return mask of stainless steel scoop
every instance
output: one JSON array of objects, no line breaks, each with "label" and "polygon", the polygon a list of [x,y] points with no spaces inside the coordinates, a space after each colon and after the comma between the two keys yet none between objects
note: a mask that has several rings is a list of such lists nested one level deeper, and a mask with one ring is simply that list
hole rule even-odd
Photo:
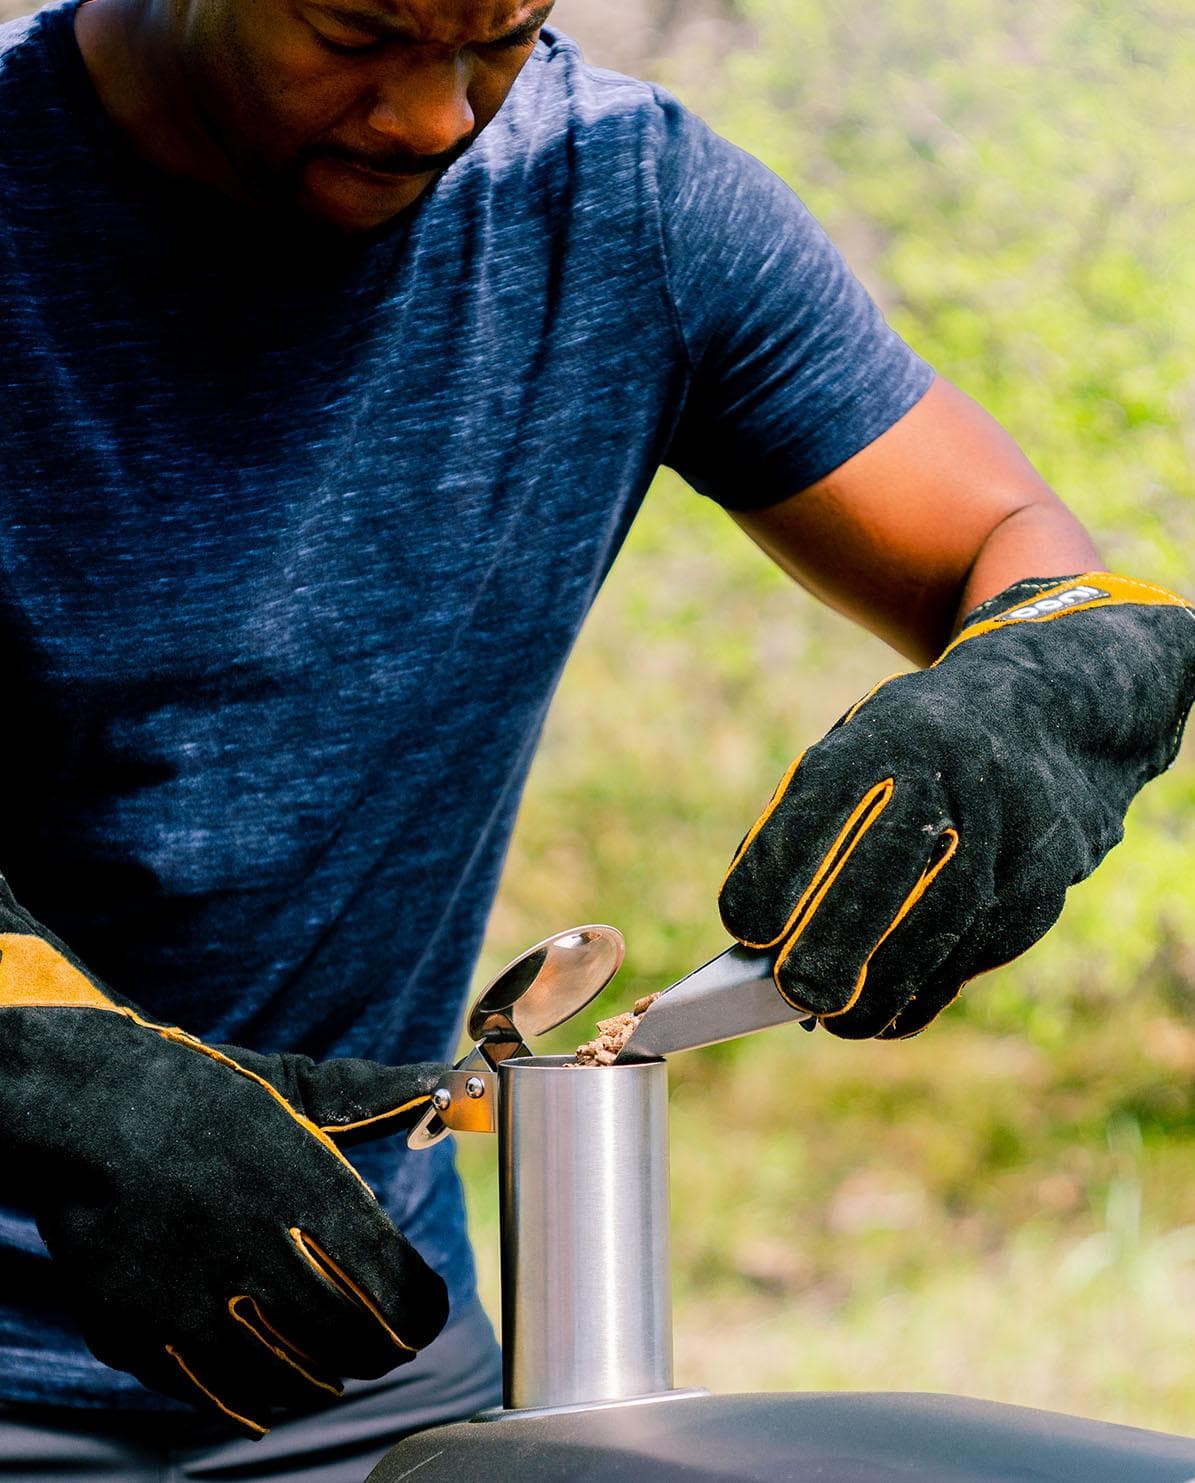
[{"label": "stainless steel scoop", "polygon": [[794,1020],[811,1031],[817,1023],[814,1015],[794,1008],[782,997],[773,979],[775,952],[734,945],[664,990],[640,1018],[614,1064],[620,1065],[662,1057],[674,1052],[713,1044]]}]

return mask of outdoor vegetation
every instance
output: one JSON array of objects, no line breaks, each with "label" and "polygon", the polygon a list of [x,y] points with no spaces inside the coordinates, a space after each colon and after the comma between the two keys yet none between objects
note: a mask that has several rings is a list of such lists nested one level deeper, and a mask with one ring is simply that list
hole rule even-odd
[{"label": "outdoor vegetation", "polygon": [[[1072,898],[1057,929],[1022,961],[978,981],[929,1033],[906,1043],[857,1045],[783,1030],[674,1060],[672,1133],[678,1382],[724,1390],[850,1388],[952,1391],[1195,1433],[1195,743],[1189,739],[1179,763],[1133,806],[1124,843]],[[732,7],[667,3],[561,0],[559,19],[623,66],[640,66],[791,181],[829,229],[896,325],[931,362],[996,414],[1094,531],[1110,566],[1195,592],[1195,198],[1189,161],[1195,77],[1195,0],[741,0]],[[479,981],[541,936],[581,921],[610,921],[625,932],[629,959],[603,1004],[614,1010],[671,981],[724,946],[714,900],[728,858],[789,760],[899,660],[789,585],[718,510],[664,474],[599,601],[553,710],[492,921]],[[486,1298],[496,1310],[497,1236],[492,1139],[461,1139]],[[588,1017],[549,1048],[589,1037]]]},{"label": "outdoor vegetation", "polygon": [[[673,1232],[679,1381],[722,1389],[817,1388],[938,1389],[1195,1432],[1195,746],[1190,738],[1177,766],[1137,800],[1122,845],[1072,897],[1059,927],[1022,961],[978,981],[928,1034],[906,1043],[861,1045],[780,1031],[673,1061]],[[1195,7],[1187,0],[953,0],[751,0],[686,27],[675,6],[642,7],[637,31],[622,10],[562,0],[560,20],[625,66],[628,35],[647,48],[637,64],[790,180],[840,243],[893,322],[938,369],[990,407],[1092,528],[1110,566],[1195,591],[1195,199],[1187,163],[1195,79]],[[626,933],[629,960],[606,1001],[612,1009],[675,978],[724,944],[713,901],[728,857],[791,757],[899,660],[791,587],[714,507],[662,476],[583,637],[553,712],[492,922],[483,973],[548,932],[584,919],[610,920]],[[487,1298],[497,1295],[492,1147],[462,1139]]]}]

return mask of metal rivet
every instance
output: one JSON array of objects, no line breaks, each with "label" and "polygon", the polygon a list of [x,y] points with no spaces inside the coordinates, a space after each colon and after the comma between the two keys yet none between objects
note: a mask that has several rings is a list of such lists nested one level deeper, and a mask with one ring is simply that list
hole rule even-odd
[{"label": "metal rivet", "polygon": [[467,1096],[474,1099],[480,1098],[484,1095],[485,1089],[483,1081],[477,1077],[471,1077],[466,1082],[465,1089]]},{"label": "metal rivet", "polygon": [[451,1093],[445,1088],[437,1088],[432,1095],[432,1103],[436,1110],[440,1112],[446,1111],[451,1104]]}]

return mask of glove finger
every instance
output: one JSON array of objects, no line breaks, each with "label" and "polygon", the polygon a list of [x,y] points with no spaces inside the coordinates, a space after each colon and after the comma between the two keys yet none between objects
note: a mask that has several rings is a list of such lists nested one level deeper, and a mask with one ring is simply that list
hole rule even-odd
[{"label": "glove finger", "polygon": [[[1016,891],[990,911],[987,918],[982,949],[972,970],[972,976],[994,970],[1020,956],[1041,938],[1057,921],[1065,904],[1067,885],[1060,884],[1052,874],[1048,861],[1036,871],[1027,871],[1018,883]],[[1032,867],[1036,858],[1031,856],[1028,864]]]},{"label": "glove finger", "polygon": [[880,1028],[902,1007],[882,994],[891,984],[868,984],[869,963],[876,951],[889,940],[950,864],[958,844],[958,834],[942,813],[940,799],[902,781],[893,791],[890,804],[874,817],[851,850],[811,898],[779,952],[774,975],[783,994],[795,1005],[825,1017],[843,1014],[865,998],[868,1017],[880,1016]]},{"label": "glove finger", "polygon": [[804,915],[816,904],[845,862],[893,801],[894,779],[881,773],[868,779],[837,743],[839,732],[796,760],[779,784],[767,808],[740,845],[721,887],[719,902],[723,923],[732,936],[750,947],[770,948],[790,937]]},{"label": "glove finger", "polygon": [[268,1373],[278,1376],[278,1382],[271,1392],[275,1404],[295,1407],[341,1396],[343,1388],[335,1374],[324,1369],[316,1358],[293,1339],[271,1316],[264,1305],[248,1294],[237,1294],[228,1301],[227,1308],[231,1320],[243,1330],[242,1348],[245,1354],[245,1365],[256,1375],[265,1363],[260,1351],[264,1348],[272,1358]]},{"label": "glove finger", "polygon": [[281,1345],[272,1350],[245,1331],[244,1338],[229,1335],[220,1340],[195,1336],[165,1344],[163,1368],[171,1364],[190,1392],[175,1392],[199,1407],[217,1411],[252,1435],[261,1436],[269,1429],[274,1410],[308,1410],[336,1399],[342,1391],[336,1383],[316,1376],[314,1369],[303,1374],[295,1364],[278,1358]]},{"label": "glove finger", "polygon": [[922,1032],[939,1014],[959,997],[963,989],[975,978],[1003,966],[1019,956],[1044,935],[1060,914],[1065,900],[1065,889],[1039,890],[988,913],[983,926],[972,931],[932,977],[915,992],[899,1015],[879,1034],[879,1038],[892,1039],[909,1038]]},{"label": "glove finger", "polygon": [[442,1063],[421,1063],[397,1067],[370,1061],[354,1059],[335,1059],[320,1063],[307,1062],[298,1077],[301,1110],[339,1144],[346,1146],[392,1134],[412,1127],[430,1106],[432,1092],[441,1084],[445,1071],[451,1068]]},{"label": "glove finger", "polygon": [[442,1063],[421,1063],[396,1067],[364,1059],[337,1058],[319,1063],[301,1055],[265,1055],[231,1046],[219,1046],[220,1051],[272,1085],[298,1111],[313,1122],[343,1147],[402,1131],[414,1125],[427,1109],[431,1096],[448,1067]]},{"label": "glove finger", "polygon": [[269,1428],[272,1413],[277,1410],[307,1410],[330,1403],[342,1394],[340,1383],[319,1371],[309,1356],[301,1356],[264,1326],[260,1309],[244,1301],[237,1303],[236,1332],[179,1338],[165,1346],[165,1353],[192,1388],[191,1401],[196,1404],[206,1404],[258,1434]]},{"label": "glove finger", "polygon": [[906,1039],[922,1033],[942,1012],[957,1000],[968,983],[981,972],[983,932],[981,927],[969,933],[932,975],[928,975],[908,998],[904,1006],[891,1022],[876,1034],[876,1039]]},{"label": "glove finger", "polygon": [[446,1285],[378,1209],[375,1220],[353,1220],[344,1208],[321,1212],[318,1230],[293,1227],[288,1233],[294,1297],[267,1304],[270,1318],[290,1340],[332,1373],[372,1379],[409,1360],[438,1334],[449,1316]]},{"label": "glove finger", "polygon": [[911,1038],[921,1033],[946,1009],[957,1000],[974,975],[961,955],[958,966],[945,966],[935,978],[921,986],[898,1015],[886,1026],[875,1033],[875,1038],[888,1040]]},{"label": "glove finger", "polygon": [[[915,1000],[924,1005],[941,978],[945,986],[961,953],[965,966],[974,955],[982,931],[983,911],[974,900],[973,883],[964,868],[948,855],[951,843],[948,832],[939,839],[939,854],[928,870],[941,866],[922,889],[919,896],[874,948],[864,967],[863,987],[854,1004],[843,1012],[822,1018],[820,1022],[828,1032],[846,1040],[879,1037]],[[939,1001],[935,1013],[958,994],[957,981]]]}]

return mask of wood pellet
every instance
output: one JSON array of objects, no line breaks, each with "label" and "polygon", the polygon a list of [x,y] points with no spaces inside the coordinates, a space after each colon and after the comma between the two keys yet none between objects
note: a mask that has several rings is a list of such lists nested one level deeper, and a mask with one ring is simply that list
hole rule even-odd
[{"label": "wood pellet", "polygon": [[597,1036],[577,1048],[574,1065],[582,1067],[611,1065],[625,1046],[641,1017],[659,996],[660,991],[643,997],[636,1001],[632,1010],[597,1022]]}]

